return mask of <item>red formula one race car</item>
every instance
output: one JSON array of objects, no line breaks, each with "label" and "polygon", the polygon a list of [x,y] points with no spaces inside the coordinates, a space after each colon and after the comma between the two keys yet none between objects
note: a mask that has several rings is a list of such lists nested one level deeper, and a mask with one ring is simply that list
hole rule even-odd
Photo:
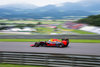
[{"label": "red formula one race car", "polygon": [[51,39],[51,40],[43,42],[44,41],[38,42],[34,42],[36,43],[29,46],[33,47],[37,47],[41,46],[48,47],[58,47],[62,48],[63,47],[67,47],[69,44],[69,39],[62,39],[62,41],[61,41],[57,39]]}]

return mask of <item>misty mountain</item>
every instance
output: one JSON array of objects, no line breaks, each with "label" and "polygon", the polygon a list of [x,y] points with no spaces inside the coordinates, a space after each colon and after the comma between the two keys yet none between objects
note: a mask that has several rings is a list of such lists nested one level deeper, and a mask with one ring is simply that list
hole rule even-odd
[{"label": "misty mountain", "polygon": [[32,4],[31,4],[23,3],[25,4],[17,3],[15,4],[9,4],[0,6],[0,8],[9,9],[16,9],[14,10],[19,9],[34,9],[38,7]]},{"label": "misty mountain", "polygon": [[98,0],[93,1],[95,0],[90,1],[92,0],[85,0],[78,2],[74,3],[68,2],[64,3],[60,6],[53,5],[49,5],[42,7],[38,7],[32,4],[11,4],[0,6],[0,18],[3,19],[1,18],[12,19],[31,19],[29,18],[36,19],[41,19],[45,17],[49,17],[53,19],[62,19],[67,17],[65,16],[87,16],[91,15],[100,14],[100,10],[99,5],[100,7],[100,1]]}]

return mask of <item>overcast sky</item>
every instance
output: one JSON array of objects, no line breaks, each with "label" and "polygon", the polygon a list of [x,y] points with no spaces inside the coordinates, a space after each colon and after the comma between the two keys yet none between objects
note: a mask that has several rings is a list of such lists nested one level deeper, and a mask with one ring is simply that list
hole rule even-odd
[{"label": "overcast sky", "polygon": [[66,2],[77,2],[81,0],[0,0],[0,5],[12,4],[17,3],[22,3],[22,4],[26,3],[33,4],[37,6],[43,6],[51,4],[58,4]]}]

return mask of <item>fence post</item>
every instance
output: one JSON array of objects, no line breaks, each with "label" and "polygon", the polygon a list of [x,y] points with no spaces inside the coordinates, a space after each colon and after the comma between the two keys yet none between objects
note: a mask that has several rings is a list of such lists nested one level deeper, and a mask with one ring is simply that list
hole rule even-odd
[{"label": "fence post", "polygon": [[48,55],[45,55],[45,67],[49,67],[48,63],[49,65],[49,59]]},{"label": "fence post", "polygon": [[3,61],[3,52],[0,51],[0,63],[4,62]]},{"label": "fence post", "polygon": [[75,58],[76,59],[73,55],[71,61],[72,59],[72,67],[76,66],[75,65],[75,60],[76,62]]},{"label": "fence post", "polygon": [[21,53],[21,59],[22,57],[21,62],[21,64],[25,65],[24,64],[24,60],[25,62],[24,57],[24,53]]}]

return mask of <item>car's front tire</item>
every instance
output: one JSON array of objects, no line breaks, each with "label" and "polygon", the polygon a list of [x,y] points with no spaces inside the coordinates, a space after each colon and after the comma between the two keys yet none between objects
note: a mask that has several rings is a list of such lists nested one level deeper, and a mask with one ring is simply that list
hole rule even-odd
[{"label": "car's front tire", "polygon": [[41,45],[39,43],[35,43],[35,47],[39,47]]}]

